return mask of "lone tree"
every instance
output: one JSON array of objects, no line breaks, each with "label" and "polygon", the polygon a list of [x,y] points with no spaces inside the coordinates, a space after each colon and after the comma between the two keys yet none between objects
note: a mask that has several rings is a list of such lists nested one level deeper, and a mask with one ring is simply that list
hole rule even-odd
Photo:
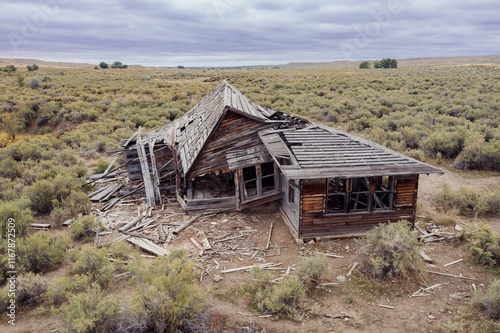
[{"label": "lone tree", "polygon": [[1,66],[0,71],[9,72],[9,73],[14,72],[18,69],[13,65],[8,65],[4,67],[2,67]]},{"label": "lone tree", "polygon": [[34,65],[27,65],[28,72],[29,71],[35,71],[39,69],[39,66],[36,64],[32,64]]},{"label": "lone tree", "polygon": [[111,68],[116,69],[116,68],[120,69],[124,69],[128,67],[128,65],[122,64],[123,63],[119,61],[115,61],[111,66]]},{"label": "lone tree", "polygon": [[104,69],[110,68],[109,67],[109,66],[106,62],[102,62],[99,64],[99,68]]},{"label": "lone tree", "polygon": [[397,68],[398,64],[397,59],[385,58],[381,60],[377,60],[373,62],[374,68]]},{"label": "lone tree", "polygon": [[368,61],[364,61],[360,63],[359,68],[362,69],[367,69],[371,68],[371,63]]}]

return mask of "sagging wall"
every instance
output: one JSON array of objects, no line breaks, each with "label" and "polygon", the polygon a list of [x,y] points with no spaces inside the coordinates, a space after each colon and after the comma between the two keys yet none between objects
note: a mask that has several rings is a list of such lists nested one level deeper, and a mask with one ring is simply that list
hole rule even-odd
[{"label": "sagging wall", "polygon": [[415,220],[416,202],[418,185],[418,175],[413,175],[402,177],[396,177],[394,187],[392,209],[368,211],[359,211],[337,214],[327,213],[328,179],[306,180],[302,180],[300,187],[300,229],[298,234],[300,238],[328,236],[343,236],[356,235],[364,233],[380,223],[395,222],[402,219],[406,219],[413,223]]},{"label": "sagging wall", "polygon": [[[223,117],[214,133],[206,144],[194,163],[186,178],[186,187],[183,191],[186,211],[237,208],[237,203],[236,188],[234,182],[235,172],[230,172],[226,156],[228,152],[257,146],[262,144],[257,132],[270,126],[269,124],[264,124],[234,112],[228,111]],[[224,179],[230,177],[232,184],[225,184],[224,189],[233,189],[232,194],[226,191],[220,195],[213,195],[213,198],[209,198],[210,194],[208,192],[205,199],[196,198],[195,191],[191,195],[190,191],[194,190],[201,185],[207,176]],[[209,191],[210,187],[205,190]]]},{"label": "sagging wall", "polygon": [[222,172],[230,172],[226,158],[226,153],[230,151],[235,150],[253,147],[262,144],[257,132],[270,126],[269,124],[264,124],[230,111],[228,111],[222,120],[207,144],[197,158],[187,176],[191,179],[213,172],[215,173]]},{"label": "sagging wall", "polygon": [[[171,179],[175,177],[174,171],[176,170],[172,159],[173,157],[172,152],[168,146],[163,144],[158,144],[154,146],[154,158],[160,179],[160,183],[165,183],[163,182],[171,183]],[[123,150],[124,155],[128,165],[126,167],[129,179],[132,181],[143,179],[141,166],[138,157],[138,153],[135,147],[131,148],[127,148]],[[145,148],[149,167],[151,170],[152,163],[149,146],[146,143]]]}]

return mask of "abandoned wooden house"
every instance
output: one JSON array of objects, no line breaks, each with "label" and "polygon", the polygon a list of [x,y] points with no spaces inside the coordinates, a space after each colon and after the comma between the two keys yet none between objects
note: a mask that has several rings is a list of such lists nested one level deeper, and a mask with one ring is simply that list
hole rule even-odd
[{"label": "abandoned wooden house", "polygon": [[438,169],[361,138],[260,106],[250,101],[225,80],[181,118],[141,137],[140,130],[124,144],[129,180],[142,180],[148,204],[152,206],[160,202],[164,191],[171,190],[186,212],[201,211],[244,210],[268,203],[276,203],[283,217],[297,238],[330,237],[342,237],[362,234],[379,223],[394,222],[405,218],[414,223],[419,174],[443,173]]}]

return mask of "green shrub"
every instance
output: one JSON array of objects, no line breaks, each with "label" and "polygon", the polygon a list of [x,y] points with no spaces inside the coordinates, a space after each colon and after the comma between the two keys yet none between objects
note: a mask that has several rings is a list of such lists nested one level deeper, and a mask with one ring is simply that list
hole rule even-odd
[{"label": "green shrub", "polygon": [[93,170],[94,174],[98,174],[102,173],[106,170],[110,163],[101,159],[100,158],[97,162],[97,164],[94,168]]},{"label": "green shrub", "polygon": [[10,302],[9,291],[9,286],[7,285],[2,288],[0,288],[0,314],[2,314],[7,311],[7,306],[9,306]]},{"label": "green shrub", "polygon": [[417,238],[411,232],[408,221],[404,220],[395,223],[381,224],[368,232],[365,238],[362,242],[361,252],[367,257],[365,273],[369,276],[379,279],[389,279],[400,276],[409,278],[416,274],[422,273],[425,266],[419,253],[421,246],[418,242]]},{"label": "green shrub", "polygon": [[91,284],[91,279],[88,275],[84,275],[76,274],[78,275],[67,276],[60,278],[56,279],[48,288],[46,293],[45,293],[44,297],[48,299],[53,306],[57,307],[64,303],[73,295],[84,292]]},{"label": "green shrub", "polygon": [[[469,187],[462,187],[457,191],[453,191],[448,184],[444,183],[441,190],[436,197],[436,205],[446,211],[451,211],[455,210],[464,215],[469,215],[473,214],[477,215],[486,214],[494,214],[500,212],[500,211],[493,212],[498,208],[494,206],[499,200],[483,191]],[[490,207],[489,202],[491,202],[491,210]]]},{"label": "green shrub", "polygon": [[326,255],[319,253],[310,258],[302,258],[299,262],[297,268],[297,274],[308,288],[313,288],[321,283],[321,277],[328,267]]},{"label": "green shrub", "polygon": [[79,250],[75,250],[71,256],[70,254],[70,259],[74,262],[70,270],[71,274],[77,274],[88,275],[93,281],[98,283],[101,287],[106,287],[109,283],[112,277],[112,269],[108,257],[108,252],[104,249],[98,249],[90,245],[85,245]]},{"label": "green shrub", "polygon": [[61,201],[56,204],[56,207],[62,207],[68,212],[69,216],[75,216],[81,213],[86,214],[90,213],[90,201],[87,194],[82,191],[78,190],[72,190],[68,196],[64,197]]},{"label": "green shrub", "polygon": [[42,301],[42,295],[46,292],[47,288],[47,283],[44,278],[40,275],[29,272],[18,275],[16,282],[16,296],[17,302],[21,305],[30,304],[36,302]]},{"label": "green shrub", "polygon": [[463,170],[487,170],[500,171],[500,140],[494,140],[487,142],[482,138],[478,138],[476,135],[471,138],[467,139],[464,150],[458,155],[452,167]]},{"label": "green shrub", "polygon": [[17,178],[21,178],[24,172],[24,167],[22,163],[17,162],[10,156],[0,160],[0,177],[5,178],[9,178],[12,180],[16,180]]},{"label": "green shrub", "polygon": [[500,266],[500,234],[493,232],[490,226],[481,222],[479,225],[479,230],[468,230],[463,232],[462,239],[466,240],[471,251],[475,261],[480,264],[490,266]]},{"label": "green shrub", "polygon": [[80,240],[95,235],[95,231],[99,229],[99,225],[95,217],[91,215],[86,215],[88,216],[83,216],[76,219],[71,225],[71,238],[74,240]]},{"label": "green shrub", "polygon": [[53,206],[53,202],[56,198],[53,181],[45,179],[40,179],[24,190],[25,195],[30,199],[31,205],[30,205],[32,210],[38,213],[46,213],[50,212]]},{"label": "green shrub", "polygon": [[486,312],[491,319],[498,320],[500,319],[500,280],[497,279],[491,283],[484,294],[480,293],[476,293],[473,298],[473,303],[486,311]]},{"label": "green shrub", "polygon": [[0,239],[7,239],[7,233],[14,225],[15,234],[16,238],[25,237],[28,225],[34,222],[33,212],[29,208],[30,203],[27,199],[23,198],[15,201],[7,201],[9,202],[0,201]]},{"label": "green shrub", "polygon": [[275,284],[268,284],[263,288],[257,290],[255,294],[255,305],[262,313],[273,314],[283,317],[296,320],[300,320],[300,311],[303,307],[306,296],[306,291],[304,285],[301,280],[296,279],[292,277],[286,277]]},{"label": "green shrub", "polygon": [[130,258],[131,254],[133,254],[135,249],[134,248],[130,243],[126,242],[116,242],[110,246],[108,251],[110,255],[116,259],[126,261]]},{"label": "green shrub", "polygon": [[31,80],[28,84],[28,85],[30,88],[35,90],[41,88],[41,82],[39,80],[34,78],[34,79]]},{"label": "green shrub", "polygon": [[146,319],[148,330],[160,333],[183,331],[192,321],[197,321],[206,301],[206,295],[203,289],[198,284],[193,262],[189,260],[184,252],[176,251],[168,256],[156,259],[149,266],[137,257],[130,263],[132,275],[137,287],[133,300],[132,308],[135,314]]},{"label": "green shrub", "polygon": [[435,158],[439,152],[443,157],[448,158],[454,158],[458,156],[463,149],[465,141],[466,136],[464,132],[460,131],[451,132],[443,131],[436,131],[426,138],[422,143],[423,148],[427,155]]},{"label": "green shrub", "polygon": [[56,268],[64,260],[65,251],[69,245],[69,239],[64,233],[58,233],[38,232],[26,238],[17,239],[17,258],[19,265],[23,270],[36,273],[41,273],[48,270]]},{"label": "green shrub", "polygon": [[98,284],[92,284],[85,292],[76,294],[70,297],[67,303],[58,308],[52,308],[52,314],[58,317],[64,327],[70,332],[82,333],[93,332],[109,332],[111,327],[118,316],[119,311],[119,307],[116,301],[104,296],[103,292]]}]

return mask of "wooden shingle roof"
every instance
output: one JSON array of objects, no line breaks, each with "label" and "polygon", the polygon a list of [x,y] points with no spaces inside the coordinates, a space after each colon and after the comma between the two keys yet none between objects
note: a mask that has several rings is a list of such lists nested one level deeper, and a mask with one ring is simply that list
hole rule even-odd
[{"label": "wooden shingle roof", "polygon": [[308,179],[326,177],[354,177],[390,175],[443,173],[441,170],[361,138],[318,124],[312,124],[311,126],[301,129],[266,131],[260,132],[260,137],[269,151],[275,158],[279,165],[284,157],[288,162],[280,165],[287,178],[298,179]]},{"label": "wooden shingle roof", "polygon": [[227,111],[230,111],[242,114],[257,121],[265,122],[269,121],[276,111],[266,109],[248,100],[245,96],[226,81],[224,80],[221,84],[204,97],[200,102],[177,121],[176,128],[176,133],[177,153],[179,154],[182,170],[186,175],[220,120]]}]

